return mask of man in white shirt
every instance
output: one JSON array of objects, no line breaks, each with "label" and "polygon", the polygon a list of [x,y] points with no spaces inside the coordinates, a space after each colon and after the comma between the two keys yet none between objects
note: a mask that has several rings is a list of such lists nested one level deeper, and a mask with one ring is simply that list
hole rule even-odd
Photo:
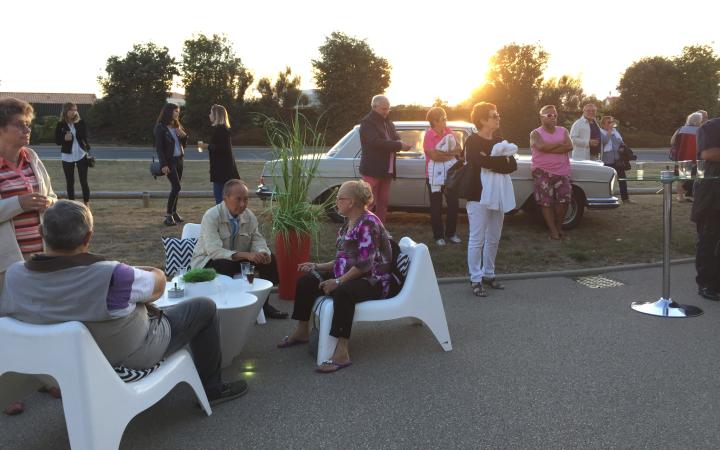
[{"label": "man in white shirt", "polygon": [[575,160],[584,160],[597,159],[600,152],[600,136],[601,138],[600,128],[595,119],[597,108],[594,104],[588,103],[583,108],[583,116],[573,123],[570,131],[570,135],[573,146],[571,158]]}]

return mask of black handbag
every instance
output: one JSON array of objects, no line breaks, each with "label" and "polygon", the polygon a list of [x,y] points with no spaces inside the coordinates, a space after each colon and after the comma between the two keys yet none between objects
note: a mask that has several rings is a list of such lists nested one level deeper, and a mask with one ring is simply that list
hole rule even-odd
[{"label": "black handbag", "polygon": [[159,161],[155,161],[155,157],[153,155],[153,159],[150,165],[150,172],[152,176],[153,176],[156,180],[158,176],[164,176],[163,172],[162,171],[161,163]]},{"label": "black handbag", "polygon": [[461,198],[466,199],[471,196],[471,192],[473,175],[473,171],[469,163],[466,164],[464,161],[457,161],[447,172],[445,182],[445,189]]},{"label": "black handbag", "polygon": [[92,168],[95,167],[96,163],[96,157],[93,155],[88,151],[86,156],[88,167]]}]

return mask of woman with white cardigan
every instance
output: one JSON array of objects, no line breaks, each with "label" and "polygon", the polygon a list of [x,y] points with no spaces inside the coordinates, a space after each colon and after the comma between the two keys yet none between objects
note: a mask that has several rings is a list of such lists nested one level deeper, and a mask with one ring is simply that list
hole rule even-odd
[{"label": "woman with white cardigan", "polygon": [[500,125],[500,118],[496,106],[490,103],[482,102],[473,106],[471,120],[478,130],[465,141],[465,158],[472,168],[473,180],[467,199],[466,208],[469,222],[468,265],[472,290],[474,295],[481,297],[488,296],[483,283],[494,289],[502,289],[505,287],[495,280],[495,259],[497,254],[505,212],[515,208],[514,194],[511,181],[508,174],[517,170],[517,163],[513,155],[517,150],[516,146],[494,136]]}]

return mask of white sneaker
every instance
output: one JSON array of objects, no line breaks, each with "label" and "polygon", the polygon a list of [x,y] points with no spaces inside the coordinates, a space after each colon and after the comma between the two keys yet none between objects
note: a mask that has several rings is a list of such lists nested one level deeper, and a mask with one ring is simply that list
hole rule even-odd
[{"label": "white sneaker", "polygon": [[435,241],[436,245],[442,247],[442,246],[446,246],[446,242],[445,240],[441,238],[442,239],[438,239]]},{"label": "white sneaker", "polygon": [[459,236],[455,235],[453,235],[453,236],[449,238],[449,240],[451,243],[458,244],[462,242],[461,238]]}]

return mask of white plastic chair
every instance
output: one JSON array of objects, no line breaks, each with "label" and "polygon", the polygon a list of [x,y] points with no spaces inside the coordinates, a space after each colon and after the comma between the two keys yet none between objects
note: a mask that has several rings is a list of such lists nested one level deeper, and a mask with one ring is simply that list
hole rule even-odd
[{"label": "white plastic chair", "polygon": [[[401,291],[394,297],[382,300],[375,300],[358,303],[355,308],[354,322],[384,321],[402,318],[416,318],[423,322],[430,330],[445,351],[451,351],[452,347],[444,309],[435,273],[427,245],[415,243],[410,237],[403,237],[399,243],[401,252],[407,254],[410,260],[408,273]],[[329,335],[334,310],[332,298],[327,297],[319,311],[319,338],[317,358],[317,365],[331,358],[338,339]],[[324,297],[320,296],[316,301],[316,305]]]},{"label": "white plastic chair", "polygon": [[50,325],[38,325],[26,323],[4,316],[0,321],[0,374],[11,371],[28,374],[46,374],[54,377],[62,391],[62,401],[70,443],[72,449],[118,449],[126,425],[135,416],[160,400],[179,383],[186,382],[191,386],[206,414],[211,415],[211,408],[190,354],[187,350],[183,349],[173,354],[162,363],[157,370],[138,381],[126,383],[121,380],[98,347],[87,328],[81,323],[76,321]]},{"label": "white plastic chair", "polygon": [[[181,238],[183,239],[192,238],[196,238],[196,239],[200,237],[201,225],[193,223],[186,223],[183,227]],[[261,290],[255,291],[249,290],[248,292],[253,294],[257,296],[260,303],[263,305],[267,299],[269,295],[269,289],[267,290]],[[259,311],[256,321],[256,323],[262,325],[266,324],[266,319],[262,307]]]}]

